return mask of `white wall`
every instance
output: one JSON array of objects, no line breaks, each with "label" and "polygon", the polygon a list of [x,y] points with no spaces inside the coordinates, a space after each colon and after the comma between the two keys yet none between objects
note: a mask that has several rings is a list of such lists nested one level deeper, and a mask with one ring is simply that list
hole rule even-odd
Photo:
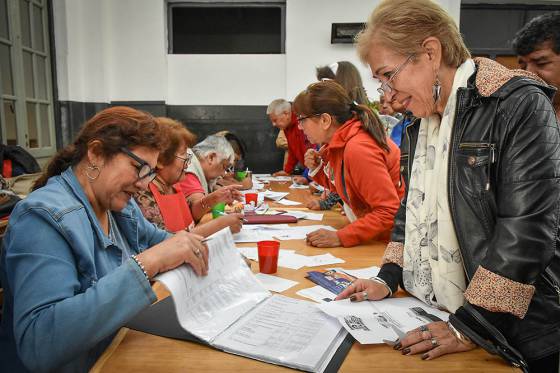
[{"label": "white wall", "polygon": [[[163,101],[172,105],[266,105],[274,98],[283,97],[291,99],[315,79],[315,67],[342,60],[352,61],[360,69],[369,97],[376,98],[375,84],[370,77],[368,69],[359,62],[352,45],[330,44],[331,23],[336,22],[364,22],[379,0],[286,0],[286,55],[167,55],[166,7],[164,0],[54,0],[54,19],[59,99],[86,102],[135,101]],[[459,22],[460,0],[438,0]]]}]

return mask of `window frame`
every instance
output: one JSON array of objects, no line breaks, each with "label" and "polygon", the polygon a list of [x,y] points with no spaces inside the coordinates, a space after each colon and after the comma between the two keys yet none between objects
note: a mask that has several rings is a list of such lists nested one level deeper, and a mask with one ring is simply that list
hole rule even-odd
[{"label": "window frame", "polygon": [[[236,8],[242,7],[251,8],[280,8],[281,15],[280,16],[281,27],[280,36],[280,53],[273,53],[281,55],[285,53],[286,31],[286,2],[229,2],[209,3],[191,2],[168,2],[167,7],[167,54],[171,54],[184,55],[173,52],[173,8],[225,8],[229,7]],[[183,54],[186,55],[198,55],[194,53]],[[237,53],[243,55],[248,55],[244,53]],[[219,56],[223,54],[215,54]]]}]

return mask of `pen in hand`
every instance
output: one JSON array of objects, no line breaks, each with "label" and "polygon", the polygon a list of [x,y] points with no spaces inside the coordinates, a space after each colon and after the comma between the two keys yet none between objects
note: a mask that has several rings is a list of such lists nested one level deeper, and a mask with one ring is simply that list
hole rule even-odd
[{"label": "pen in hand", "polygon": [[[223,216],[227,216],[230,215],[224,212],[218,211],[218,214]],[[248,223],[248,220],[244,218],[242,218],[242,220],[244,223]]]}]

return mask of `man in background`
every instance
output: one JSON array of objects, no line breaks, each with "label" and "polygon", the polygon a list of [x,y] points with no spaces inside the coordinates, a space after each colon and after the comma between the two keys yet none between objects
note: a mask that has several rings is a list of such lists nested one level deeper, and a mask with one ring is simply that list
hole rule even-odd
[{"label": "man in background", "polygon": [[[548,84],[560,89],[560,12],[552,12],[534,18],[518,31],[513,41],[513,48],[518,56],[518,61],[521,68],[534,73],[541,77]],[[557,93],[554,98],[553,103],[557,118],[560,119],[560,95]]]},{"label": "man in background", "polygon": [[[301,174],[304,169],[304,160],[305,152],[312,146],[306,138],[302,130],[298,128],[298,123],[295,114],[292,112],[291,103],[283,99],[276,99],[269,104],[266,112],[273,126],[283,131],[287,141],[288,147],[288,157],[283,170],[275,172],[273,176],[286,176],[296,174]],[[308,180],[303,177],[298,179],[298,183],[303,183],[303,179]],[[299,165],[300,170],[298,173],[295,167]]]}]

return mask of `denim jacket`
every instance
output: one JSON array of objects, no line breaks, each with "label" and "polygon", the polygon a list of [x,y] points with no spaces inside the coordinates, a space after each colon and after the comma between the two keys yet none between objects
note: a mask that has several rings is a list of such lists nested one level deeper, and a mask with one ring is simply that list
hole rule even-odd
[{"label": "denim jacket", "polygon": [[[118,329],[140,311],[155,301],[156,297],[142,271],[131,258],[123,262],[121,249],[115,246],[103,232],[91,206],[73,171],[70,167],[60,175],[50,178],[46,186],[35,191],[17,205],[10,218],[0,263],[0,273],[4,291],[4,305],[0,336],[0,371],[10,372],[33,371],[84,372],[90,368],[108,345]],[[132,199],[122,211],[112,213],[121,233],[129,244],[131,252],[138,253],[166,239],[170,234],[158,229],[144,218]]]}]

